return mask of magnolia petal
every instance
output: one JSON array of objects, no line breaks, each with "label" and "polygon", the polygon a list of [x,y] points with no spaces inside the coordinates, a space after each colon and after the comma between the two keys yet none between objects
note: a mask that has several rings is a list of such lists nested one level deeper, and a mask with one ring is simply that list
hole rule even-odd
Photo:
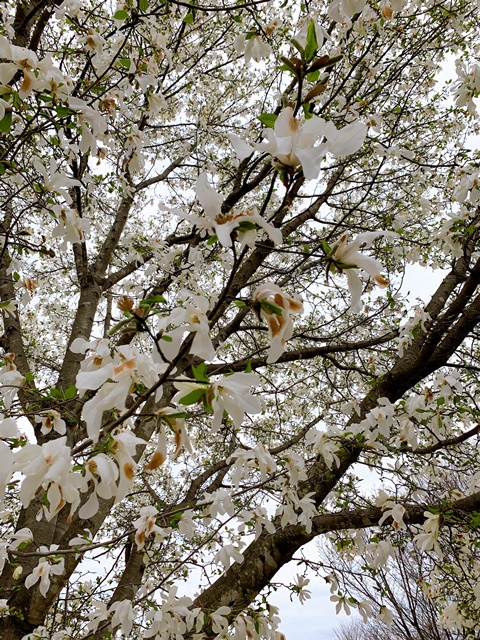
[{"label": "magnolia petal", "polygon": [[[0,438],[20,438],[20,433],[16,421],[12,418],[6,418],[0,422]],[[0,466],[0,469],[4,468]],[[1,479],[1,473],[0,476]]]},{"label": "magnolia petal", "polygon": [[318,178],[321,163],[324,158],[327,151],[327,144],[323,143],[316,147],[312,146],[299,149],[296,150],[296,154],[302,166],[303,172],[306,180],[313,180]]},{"label": "magnolia petal", "polygon": [[274,133],[279,138],[289,138],[295,135],[299,131],[300,125],[299,121],[294,116],[292,107],[287,107],[281,111],[276,120],[274,126]]},{"label": "magnolia petal", "polygon": [[0,441],[0,508],[3,508],[3,501],[5,493],[5,488],[10,479],[12,472],[14,457],[12,452],[6,443]]},{"label": "magnolia petal", "polygon": [[0,63],[0,84],[4,85],[8,85],[15,75],[18,69],[17,65],[13,63]]},{"label": "magnolia petal", "polygon": [[212,342],[208,332],[204,331],[197,331],[191,346],[190,352],[195,355],[207,361],[212,361],[215,357],[215,350]]},{"label": "magnolia petal", "polygon": [[98,497],[96,491],[93,491],[88,500],[80,509],[78,513],[79,518],[84,520],[92,518],[98,511],[99,507]]},{"label": "magnolia petal", "polygon": [[281,229],[274,227],[273,225],[266,221],[259,215],[252,219],[259,226],[264,229],[267,234],[275,246],[281,245],[283,242],[283,235]]},{"label": "magnolia petal", "polygon": [[237,156],[241,160],[243,160],[250,156],[254,151],[253,147],[247,143],[241,138],[235,134],[230,134],[229,138],[233,148]]},{"label": "magnolia petal", "polygon": [[355,14],[359,13],[363,10],[366,5],[366,0],[341,0],[342,9],[345,14],[348,18],[352,18]]},{"label": "magnolia petal", "polygon": [[196,184],[196,195],[207,216],[214,217],[221,213],[221,208],[224,198],[213,189],[208,182],[207,174],[204,172],[199,175]]},{"label": "magnolia petal", "polygon": [[364,143],[367,131],[367,126],[363,123],[358,121],[348,125],[337,131],[328,135],[328,147],[331,153],[340,157],[351,155],[360,149]]},{"label": "magnolia petal", "polygon": [[348,282],[348,286],[352,297],[351,301],[350,310],[355,313],[361,312],[362,307],[361,300],[361,296],[363,289],[362,283],[355,269],[349,269],[345,271]]}]

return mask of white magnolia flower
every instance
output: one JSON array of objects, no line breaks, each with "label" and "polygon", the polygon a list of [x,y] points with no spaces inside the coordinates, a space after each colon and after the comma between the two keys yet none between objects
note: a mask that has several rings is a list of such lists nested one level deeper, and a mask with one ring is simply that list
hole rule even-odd
[{"label": "white magnolia flower", "polygon": [[296,575],[295,584],[293,589],[298,595],[301,605],[307,600],[311,598],[311,591],[305,588],[309,583],[311,581],[304,576],[298,574]]},{"label": "white magnolia flower", "polygon": [[161,528],[156,525],[156,519],[158,516],[158,510],[152,506],[148,506],[140,509],[140,517],[132,523],[136,530],[135,537],[135,541],[138,549],[142,549],[145,545],[145,541],[151,534],[162,533]]},{"label": "white magnolia flower", "polygon": [[25,385],[26,381],[25,377],[19,372],[13,362],[14,354],[6,354],[8,355],[3,357],[7,364],[0,368],[0,397],[3,401],[4,405],[7,410],[11,409],[12,404],[20,389]]},{"label": "white magnolia flower", "polygon": [[[235,238],[239,240],[242,249],[246,246],[254,246],[259,230],[263,229],[275,245],[281,244],[283,240],[281,230],[275,227],[260,216],[255,208],[239,212],[231,211],[227,213],[222,213],[222,206],[224,198],[213,189],[208,182],[207,173],[201,173],[197,180],[196,187],[196,196],[205,213],[205,218],[191,214],[185,214],[177,210],[171,210],[177,215],[189,221],[196,226],[206,231],[211,235],[216,235],[220,244],[225,247],[233,247],[232,235],[235,231]],[[237,136],[232,135],[230,140],[235,141],[234,146],[244,149],[251,149],[247,156],[254,150]]]},{"label": "white magnolia flower", "polygon": [[424,515],[426,519],[423,525],[424,533],[415,535],[414,540],[421,551],[428,551],[433,549],[439,557],[443,557],[443,554],[437,542],[441,524],[442,513],[435,514],[425,511]]},{"label": "white magnolia flower", "polygon": [[[77,374],[76,385],[81,396],[86,390],[95,390],[100,388],[96,395],[85,403],[82,412],[82,418],[86,423],[88,436],[95,442],[98,440],[104,412],[114,409],[124,411],[126,398],[134,388],[135,383],[143,383],[147,388],[152,386],[157,382],[159,374],[165,369],[165,363],[155,363],[150,356],[140,353],[136,348],[129,346],[122,346],[117,348],[114,361],[109,357],[101,360],[101,368],[84,368]],[[95,357],[92,363],[95,364]],[[77,343],[76,348],[80,348]]]},{"label": "white magnolia flower", "polygon": [[28,444],[14,454],[14,461],[13,472],[20,471],[25,476],[20,491],[20,498],[24,507],[28,506],[40,487],[45,488],[49,507],[44,509],[47,519],[51,519],[67,502],[71,504],[71,513],[75,510],[80,502],[79,491],[82,481],[80,474],[71,473],[72,460],[70,448],[66,444],[66,436],[45,443],[41,446],[36,444]]},{"label": "white magnolia flower", "polygon": [[66,250],[68,243],[74,244],[84,242],[90,231],[90,223],[87,219],[79,217],[78,210],[57,205],[53,205],[52,209],[56,215],[57,219],[57,226],[52,233],[52,237],[64,238],[61,246],[62,250]]},{"label": "white magnolia flower", "polygon": [[97,513],[99,506],[98,497],[108,500],[115,496],[117,492],[117,482],[119,475],[118,467],[114,461],[104,453],[100,453],[88,460],[85,466],[84,475],[84,482],[81,491],[86,492],[89,488],[89,483],[93,483],[93,488],[87,501],[81,508],[78,513],[80,519],[88,519]]},{"label": "white magnolia flower", "polygon": [[[215,356],[215,350],[209,334],[209,323],[207,315],[210,307],[209,299],[201,295],[191,296],[191,302],[186,302],[183,307],[179,307],[173,310],[165,322],[178,326],[167,334],[172,340],[171,344],[174,352],[178,351],[180,341],[185,331],[189,331],[195,334],[190,349],[191,353],[207,361],[212,361]],[[168,343],[161,343],[160,347],[167,357],[172,356],[172,349],[167,348]]]},{"label": "white magnolia flower", "polygon": [[133,485],[134,474],[137,464],[132,457],[136,455],[136,447],[139,445],[147,445],[146,441],[134,435],[131,431],[123,430],[113,435],[114,445],[114,456],[119,468],[119,481],[115,499],[116,504],[125,497]]},{"label": "white magnolia flower", "polygon": [[[211,398],[211,405],[215,414],[211,430],[215,433],[220,428],[223,418],[224,410],[228,413],[237,427],[241,426],[246,413],[256,414],[262,412],[262,404],[259,398],[250,395],[250,388],[261,383],[258,375],[251,373],[235,373],[214,382],[206,391],[206,396]],[[205,385],[200,384],[193,381],[180,381],[173,384],[179,391],[173,398],[172,402],[179,402],[194,390],[199,389],[205,389]]]},{"label": "white magnolia flower", "polygon": [[348,233],[343,234],[339,241],[335,243],[327,256],[327,273],[332,269],[346,274],[350,291],[352,297],[350,309],[355,312],[361,312],[361,296],[363,288],[362,283],[358,275],[358,270],[362,270],[369,275],[382,287],[388,286],[389,282],[381,275],[382,265],[375,259],[359,252],[358,249],[363,246],[367,249],[378,236],[395,235],[387,231],[379,231],[375,232],[367,232],[359,234],[352,242],[348,243]]},{"label": "white magnolia flower", "polygon": [[46,435],[54,431],[61,435],[65,435],[66,431],[66,424],[61,415],[58,411],[53,409],[44,411],[39,414],[35,416],[35,421],[42,425],[40,430],[42,434]]},{"label": "white magnolia flower", "polygon": [[234,545],[226,544],[217,552],[213,560],[217,564],[221,563],[224,566],[225,570],[229,569],[232,562],[242,563],[245,557],[236,549]]},{"label": "white magnolia flower", "polygon": [[212,629],[214,633],[221,634],[226,634],[228,628],[229,622],[227,616],[231,613],[231,609],[226,606],[221,606],[214,612],[210,614],[210,618],[212,623]]},{"label": "white magnolia flower", "polygon": [[28,528],[23,528],[11,535],[12,541],[9,546],[10,549],[15,550],[19,549],[20,545],[30,544],[33,540],[33,536],[32,531]]},{"label": "white magnolia flower", "polygon": [[[64,566],[65,562],[64,558],[55,558],[52,556],[47,556],[39,559],[38,565],[28,577],[26,578],[25,583],[26,588],[28,589],[40,580],[40,584],[39,591],[45,598],[50,587],[50,575],[62,575],[64,571]],[[58,545],[51,545],[49,550],[46,546],[40,546],[40,551],[46,552],[50,551],[54,552],[58,547]]]},{"label": "white magnolia flower", "polygon": [[364,123],[357,121],[347,125],[338,131],[333,122],[324,120],[316,116],[302,122],[294,116],[293,107],[286,107],[280,113],[275,121],[273,129],[269,128],[263,132],[266,141],[252,147],[243,142],[239,143],[237,137],[231,137],[234,148],[240,158],[249,156],[255,149],[265,151],[271,155],[275,163],[280,163],[280,167],[302,167],[306,180],[317,179],[321,163],[328,151],[336,156],[348,156],[358,151],[363,144],[366,136],[367,128]]},{"label": "white magnolia flower", "polygon": [[33,163],[36,170],[39,173],[43,179],[41,186],[47,191],[60,194],[68,204],[72,204],[72,199],[69,193],[68,189],[73,186],[81,186],[81,183],[76,179],[67,177],[64,170],[58,170],[58,165],[54,158],[51,158],[48,164],[48,169],[37,157]]},{"label": "white magnolia flower", "polygon": [[100,623],[108,619],[108,611],[107,604],[101,601],[92,600],[91,604],[95,607],[95,610],[88,614],[89,621],[87,624],[87,629],[92,632],[95,633]]},{"label": "white magnolia flower", "polygon": [[244,54],[247,66],[252,58],[255,62],[259,62],[262,59],[268,57],[272,52],[270,45],[263,40],[259,35],[251,35],[248,40],[246,35],[240,35],[235,38],[234,47],[236,52]]},{"label": "white magnolia flower", "polygon": [[266,320],[268,327],[271,344],[266,363],[272,363],[277,361],[284,351],[286,342],[293,334],[293,323],[290,317],[290,313],[297,314],[303,312],[303,306],[301,301],[292,298],[284,293],[281,288],[271,282],[266,282],[258,287],[253,295],[254,302],[258,304],[260,317]]},{"label": "white magnolia flower", "polygon": [[113,602],[109,609],[109,613],[114,612],[111,623],[113,629],[121,625],[122,632],[125,636],[129,635],[133,627],[134,613],[132,602],[133,601],[125,599],[125,600]]},{"label": "white magnolia flower", "polygon": [[258,375],[251,373],[234,373],[233,375],[227,376],[215,382],[212,386],[214,397],[212,401],[212,407],[214,411],[214,420],[212,426],[213,433],[220,428],[223,417],[223,412],[226,411],[232,419],[236,427],[240,427],[243,422],[246,413],[255,414],[262,412],[262,404],[260,399],[251,395],[250,388],[260,384],[260,379]]}]

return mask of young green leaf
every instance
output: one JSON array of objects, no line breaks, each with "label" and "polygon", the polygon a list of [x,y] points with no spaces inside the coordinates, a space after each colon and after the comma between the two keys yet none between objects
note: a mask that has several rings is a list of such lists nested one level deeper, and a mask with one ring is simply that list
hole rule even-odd
[{"label": "young green leaf", "polygon": [[307,35],[307,39],[304,53],[305,59],[308,63],[314,57],[318,48],[318,44],[316,34],[315,23],[312,19],[308,28]]},{"label": "young green leaf", "polygon": [[262,113],[258,118],[262,124],[269,128],[273,128],[276,120],[278,116],[276,114],[268,113]]}]

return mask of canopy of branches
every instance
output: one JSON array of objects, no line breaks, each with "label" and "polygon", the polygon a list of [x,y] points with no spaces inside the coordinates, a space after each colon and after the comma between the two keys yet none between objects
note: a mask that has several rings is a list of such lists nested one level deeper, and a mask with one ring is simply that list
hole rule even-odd
[{"label": "canopy of branches", "polygon": [[[474,149],[480,84],[478,5],[474,0],[238,0],[122,0],[3,0],[0,6],[0,314],[2,318],[0,378],[0,600],[2,639],[192,638],[283,639],[279,613],[268,601],[278,570],[295,558],[298,576],[288,587],[299,606],[308,596],[308,571],[314,569],[329,583],[337,609],[352,608],[389,626],[396,615],[385,599],[369,603],[335,568],[315,567],[300,549],[319,535],[334,537],[340,557],[368,573],[386,567],[411,542],[427,558],[424,593],[435,601],[442,627],[476,637],[480,630],[477,545],[480,522],[479,413],[478,398],[480,294],[479,153]],[[406,267],[413,262],[444,274],[430,300],[412,302],[401,289]],[[359,479],[366,469],[375,474],[376,491],[363,489]]]}]

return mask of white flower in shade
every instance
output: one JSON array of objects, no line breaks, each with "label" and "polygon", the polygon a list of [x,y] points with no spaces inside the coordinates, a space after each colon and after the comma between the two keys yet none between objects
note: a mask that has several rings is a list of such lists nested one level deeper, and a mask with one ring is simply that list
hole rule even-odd
[{"label": "white flower in shade", "polygon": [[[225,247],[233,247],[233,236],[240,241],[242,250],[246,245],[251,246],[255,243],[259,229],[263,229],[275,245],[281,244],[283,240],[281,230],[277,228],[262,218],[255,208],[239,212],[231,211],[227,213],[222,212],[223,197],[210,186],[206,173],[201,173],[197,180],[196,187],[197,198],[205,213],[205,218],[191,214],[184,214],[174,209],[175,214],[189,221],[196,226],[207,231],[211,235],[216,235],[220,244]],[[232,135],[230,139],[240,141],[237,146],[243,144],[245,148],[252,150],[249,154],[254,150],[236,136]]]},{"label": "white flower in shade", "polygon": [[302,604],[307,600],[311,598],[311,591],[305,588],[309,583],[311,581],[304,576],[297,574],[296,576],[295,583],[293,587],[293,591],[298,594],[299,599],[301,604]]},{"label": "white flower in shade", "polygon": [[178,393],[173,397],[172,402],[179,402],[193,391],[197,390],[205,390],[205,396],[211,405],[214,412],[214,418],[211,431],[215,432],[220,428],[223,418],[224,410],[228,413],[237,427],[241,426],[246,413],[255,414],[262,412],[262,404],[259,398],[252,396],[249,387],[260,384],[260,379],[258,375],[251,373],[235,373],[216,381],[208,387],[193,381],[182,381],[174,382],[174,386],[178,389]]},{"label": "white flower in shade", "polygon": [[234,546],[230,544],[226,544],[217,552],[213,560],[217,564],[221,563],[224,566],[225,570],[229,569],[232,562],[243,563],[244,557]]},{"label": "white flower in shade", "polygon": [[84,482],[81,491],[84,492],[88,490],[90,481],[93,485],[93,489],[87,501],[81,508],[78,514],[81,519],[89,519],[98,511],[99,505],[98,497],[108,500],[115,496],[117,492],[117,482],[119,475],[118,467],[110,457],[103,453],[100,453],[89,459],[85,466],[84,475]]},{"label": "white flower in shade", "polygon": [[64,170],[58,170],[58,165],[54,158],[51,158],[48,165],[48,170],[37,157],[33,163],[36,170],[41,176],[43,180],[40,185],[47,191],[60,194],[68,204],[72,204],[72,199],[68,191],[72,186],[81,186],[79,180],[67,177]]},{"label": "white flower in shade", "polygon": [[428,551],[433,549],[439,557],[443,557],[443,554],[437,542],[441,524],[442,514],[435,514],[425,511],[424,515],[426,518],[423,525],[424,533],[415,535],[414,540],[421,551]]},{"label": "white flower in shade", "polygon": [[4,311],[7,316],[11,317],[15,317],[15,315],[17,311],[18,301],[16,300],[8,300],[1,303],[0,304],[0,310]]},{"label": "white flower in shade", "polygon": [[162,533],[161,528],[156,525],[156,519],[158,516],[158,510],[152,506],[140,508],[140,517],[132,523],[136,530],[135,537],[135,541],[138,549],[142,549],[145,545],[145,541],[151,534]]},{"label": "white flower in shade", "polygon": [[114,612],[111,623],[113,629],[121,625],[122,633],[126,636],[130,635],[133,626],[134,614],[132,602],[133,601],[125,599],[125,600],[113,602],[109,609],[109,613]]},{"label": "white flower in shade", "polygon": [[160,467],[165,461],[167,457],[167,441],[165,429],[165,423],[170,429],[174,433],[175,449],[172,459],[176,459],[180,454],[183,448],[193,454],[193,451],[185,425],[185,419],[177,416],[179,410],[169,407],[158,409],[159,423],[157,445],[156,449],[148,463],[144,468],[145,471],[153,470]]},{"label": "white flower in shade", "polygon": [[359,234],[352,242],[348,243],[348,233],[343,234],[339,241],[335,243],[327,255],[327,275],[330,270],[335,270],[341,273],[345,273],[347,277],[349,289],[352,297],[350,309],[355,312],[360,312],[362,307],[361,302],[361,296],[363,289],[362,282],[358,275],[358,271],[362,270],[374,279],[376,283],[383,287],[387,287],[390,282],[381,275],[382,267],[379,261],[358,251],[362,246],[368,248],[376,237],[395,234],[387,231],[377,231],[375,232],[367,232]]},{"label": "white flower in shade", "polygon": [[[26,578],[25,583],[26,588],[28,589],[40,580],[40,584],[39,591],[45,598],[50,587],[50,575],[62,575],[64,572],[64,558],[56,558],[52,556],[41,557],[37,566],[30,575]],[[54,552],[58,547],[58,545],[51,545],[49,550],[46,546],[40,546],[40,551],[45,552],[50,551]]]},{"label": "white flower in shade", "polygon": [[146,441],[136,436],[130,431],[123,430],[113,435],[114,444],[113,448],[114,452],[114,456],[119,468],[119,481],[115,499],[116,504],[125,497],[133,485],[134,473],[137,465],[133,458],[136,453],[136,447],[139,445],[147,445]]},{"label": "white flower in shade", "polygon": [[366,0],[334,0],[329,6],[328,14],[330,18],[336,22],[342,23],[349,22],[354,15],[361,12],[366,5]]},{"label": "white flower in shade", "polygon": [[244,53],[247,66],[252,59],[256,62],[258,62],[262,59],[268,57],[272,52],[270,45],[263,40],[259,35],[252,35],[247,39],[247,35],[240,35],[236,37],[234,44],[235,51],[238,53]]},{"label": "white flower in shade", "polygon": [[[254,148],[268,152],[275,161],[286,167],[296,168],[301,165],[306,180],[317,179],[321,163],[328,151],[336,156],[348,156],[358,151],[363,144],[366,136],[367,128],[365,124],[359,121],[353,122],[338,131],[332,121],[326,121],[316,116],[302,122],[294,116],[293,107],[287,107],[280,112],[275,122],[273,129],[266,129],[263,134],[267,140]],[[247,149],[243,145],[243,154]]]},{"label": "white flower in shade", "polygon": [[75,510],[80,502],[79,491],[82,481],[80,474],[70,472],[72,464],[70,449],[66,444],[66,436],[45,443],[41,446],[34,444],[28,444],[14,454],[14,461],[13,472],[20,471],[25,476],[20,491],[20,498],[25,508],[29,504],[40,487],[45,488],[49,507],[44,509],[47,518],[51,519],[67,502],[71,504],[71,513]]},{"label": "white flower in shade", "polygon": [[[190,353],[210,362],[215,356],[215,351],[209,333],[209,324],[207,314],[209,310],[210,304],[207,298],[201,295],[197,295],[191,297],[191,302],[186,302],[183,307],[179,307],[173,310],[168,319],[169,324],[177,325],[178,328],[171,331],[168,334],[175,345],[180,341],[185,331],[189,331],[195,334],[190,349]],[[168,343],[161,343],[160,347],[166,355],[169,354]],[[176,345],[173,351],[177,351]]]},{"label": "white flower in shade", "polygon": [[58,411],[52,409],[50,410],[44,411],[34,417],[36,422],[42,425],[40,430],[42,434],[46,435],[54,431],[63,436],[66,432],[66,424]]},{"label": "white flower in shade", "polygon": [[212,402],[212,407],[214,411],[214,420],[212,426],[213,433],[221,427],[224,410],[228,413],[232,419],[236,427],[240,427],[245,417],[245,413],[256,414],[262,412],[262,404],[260,399],[251,395],[250,391],[250,387],[260,384],[260,379],[258,375],[251,373],[234,373],[233,375],[227,376],[217,381],[212,385],[212,389],[214,396]]},{"label": "white flower in shade", "polygon": [[30,544],[33,540],[33,536],[32,531],[28,528],[23,528],[11,535],[12,541],[9,546],[10,549],[15,550],[19,549],[20,546],[24,546]]},{"label": "white flower in shade", "polygon": [[86,367],[77,374],[76,383],[80,396],[87,390],[95,390],[100,388],[96,395],[85,403],[82,412],[82,418],[86,423],[88,436],[95,442],[98,440],[104,411],[114,410],[124,411],[126,398],[134,389],[135,383],[143,383],[147,388],[152,386],[157,382],[159,373],[165,369],[165,363],[155,363],[151,357],[130,346],[123,346],[116,350],[115,359],[107,358],[100,358],[100,363],[105,365],[95,369],[95,357],[93,361],[94,367]]},{"label": "white flower in shade", "polygon": [[231,609],[226,606],[221,606],[214,612],[210,614],[210,618],[212,623],[212,629],[214,633],[221,634],[226,634],[228,629],[229,623],[227,616],[231,613]]},{"label": "white flower in shade", "polygon": [[0,440],[0,509],[3,509],[4,500],[6,487],[11,478],[14,460],[14,455],[9,446],[4,442]]},{"label": "white flower in shade", "polygon": [[53,230],[52,237],[64,238],[61,245],[62,251],[66,249],[69,243],[73,244],[84,242],[90,231],[90,223],[86,218],[81,218],[76,209],[55,205],[51,207],[57,217],[57,227]]},{"label": "white flower in shade", "polygon": [[12,404],[20,389],[25,385],[26,381],[25,377],[19,372],[14,363],[13,365],[14,354],[6,354],[8,355],[3,357],[7,364],[0,368],[0,397],[3,401],[4,405],[7,410],[11,409]]},{"label": "white flower in shade", "polygon": [[405,514],[405,508],[401,505],[396,503],[392,500],[388,500],[382,505],[383,513],[382,517],[378,523],[380,527],[390,516],[392,519],[392,525],[395,530],[399,530],[400,529],[405,531],[407,528],[405,523],[403,519]]},{"label": "white flower in shade", "polygon": [[95,633],[100,623],[108,619],[108,611],[107,604],[100,601],[92,600],[91,604],[95,607],[95,610],[88,613],[89,622],[87,624],[87,629],[92,632]]},{"label": "white flower in shade", "polygon": [[271,344],[267,359],[267,363],[272,363],[277,361],[284,351],[286,341],[290,339],[293,334],[293,324],[290,314],[297,314],[303,312],[303,306],[301,301],[292,298],[283,292],[281,288],[272,282],[267,282],[259,286],[254,293],[253,298],[258,310],[259,316],[267,322]]}]

